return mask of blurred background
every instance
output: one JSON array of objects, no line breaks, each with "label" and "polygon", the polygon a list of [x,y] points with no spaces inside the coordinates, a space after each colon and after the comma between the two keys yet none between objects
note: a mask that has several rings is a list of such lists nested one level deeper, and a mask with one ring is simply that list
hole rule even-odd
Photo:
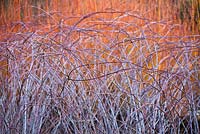
[{"label": "blurred background", "polygon": [[[7,31],[11,30],[17,31],[22,27],[22,23],[27,23],[26,25],[39,27],[37,26],[42,25],[48,27],[55,24],[55,20],[59,22],[62,18],[73,17],[77,16],[78,17],[84,14],[93,12],[102,11],[129,11],[136,13],[142,17],[157,21],[164,21],[171,24],[181,24],[182,26],[181,31],[182,29],[182,34],[199,34],[200,30],[200,0],[100,0],[84,0],[86,1],[78,0],[0,0],[0,23],[1,31]],[[70,19],[70,21],[64,21],[69,24],[73,24],[77,19]]]}]

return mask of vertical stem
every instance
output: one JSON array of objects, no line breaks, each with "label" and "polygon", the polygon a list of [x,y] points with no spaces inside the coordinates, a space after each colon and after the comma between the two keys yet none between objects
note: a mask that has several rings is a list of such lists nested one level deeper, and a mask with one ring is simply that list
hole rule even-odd
[{"label": "vertical stem", "polygon": [[25,108],[24,115],[24,132],[22,133],[27,134],[27,91],[28,89],[27,90],[28,86],[29,81],[28,83],[29,79],[26,84],[25,92],[24,99],[24,110]]}]

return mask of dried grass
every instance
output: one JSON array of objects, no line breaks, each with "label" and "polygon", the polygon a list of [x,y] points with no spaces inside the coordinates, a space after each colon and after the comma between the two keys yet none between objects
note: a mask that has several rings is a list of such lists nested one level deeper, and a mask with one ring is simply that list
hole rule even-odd
[{"label": "dried grass", "polygon": [[[0,133],[33,133],[50,133],[54,134],[61,133],[90,133],[99,134],[105,133],[110,134],[125,133],[129,134],[136,133],[140,134],[145,133],[199,133],[199,118],[198,111],[200,108],[200,99],[199,94],[200,84],[199,79],[200,75],[199,64],[199,35],[183,36],[179,36],[175,33],[171,33],[176,25],[171,26],[164,22],[153,22],[136,14],[129,12],[94,12],[81,17],[74,25],[68,25],[64,22],[71,18],[63,18],[63,23],[56,23],[49,31],[45,31],[41,28],[33,32],[21,31],[14,33],[8,38],[6,42],[1,42],[0,50],[2,54],[1,61],[6,61],[8,64],[1,68],[0,117]],[[156,33],[151,29],[151,25],[159,25],[166,29],[167,33],[163,34]],[[102,14],[116,14],[117,18],[102,18]],[[142,27],[134,23],[135,19],[139,19],[145,23]]]}]

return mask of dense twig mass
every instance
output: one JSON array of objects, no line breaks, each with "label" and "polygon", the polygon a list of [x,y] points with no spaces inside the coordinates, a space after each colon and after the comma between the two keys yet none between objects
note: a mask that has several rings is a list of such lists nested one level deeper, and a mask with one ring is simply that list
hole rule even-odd
[{"label": "dense twig mass", "polygon": [[[83,133],[106,134],[129,133],[199,133],[199,119],[200,99],[199,95],[200,83],[199,49],[200,44],[199,39],[199,35],[183,36],[173,35],[171,32],[175,26],[162,22],[153,22],[136,14],[129,12],[113,12],[96,12],[88,14],[82,17],[73,25],[68,25],[64,22],[71,18],[63,18],[62,23],[57,23],[47,31],[44,32],[42,28],[32,32],[23,24],[26,29],[15,33],[11,33],[5,42],[1,42],[0,49],[2,54],[1,61],[5,64],[1,67],[0,96],[0,133],[74,133],[78,134]],[[164,35],[156,34],[150,25],[158,25],[163,27],[166,31]],[[116,14],[116,18],[103,18],[101,14]],[[135,18],[145,22],[143,26],[135,24]]]}]

